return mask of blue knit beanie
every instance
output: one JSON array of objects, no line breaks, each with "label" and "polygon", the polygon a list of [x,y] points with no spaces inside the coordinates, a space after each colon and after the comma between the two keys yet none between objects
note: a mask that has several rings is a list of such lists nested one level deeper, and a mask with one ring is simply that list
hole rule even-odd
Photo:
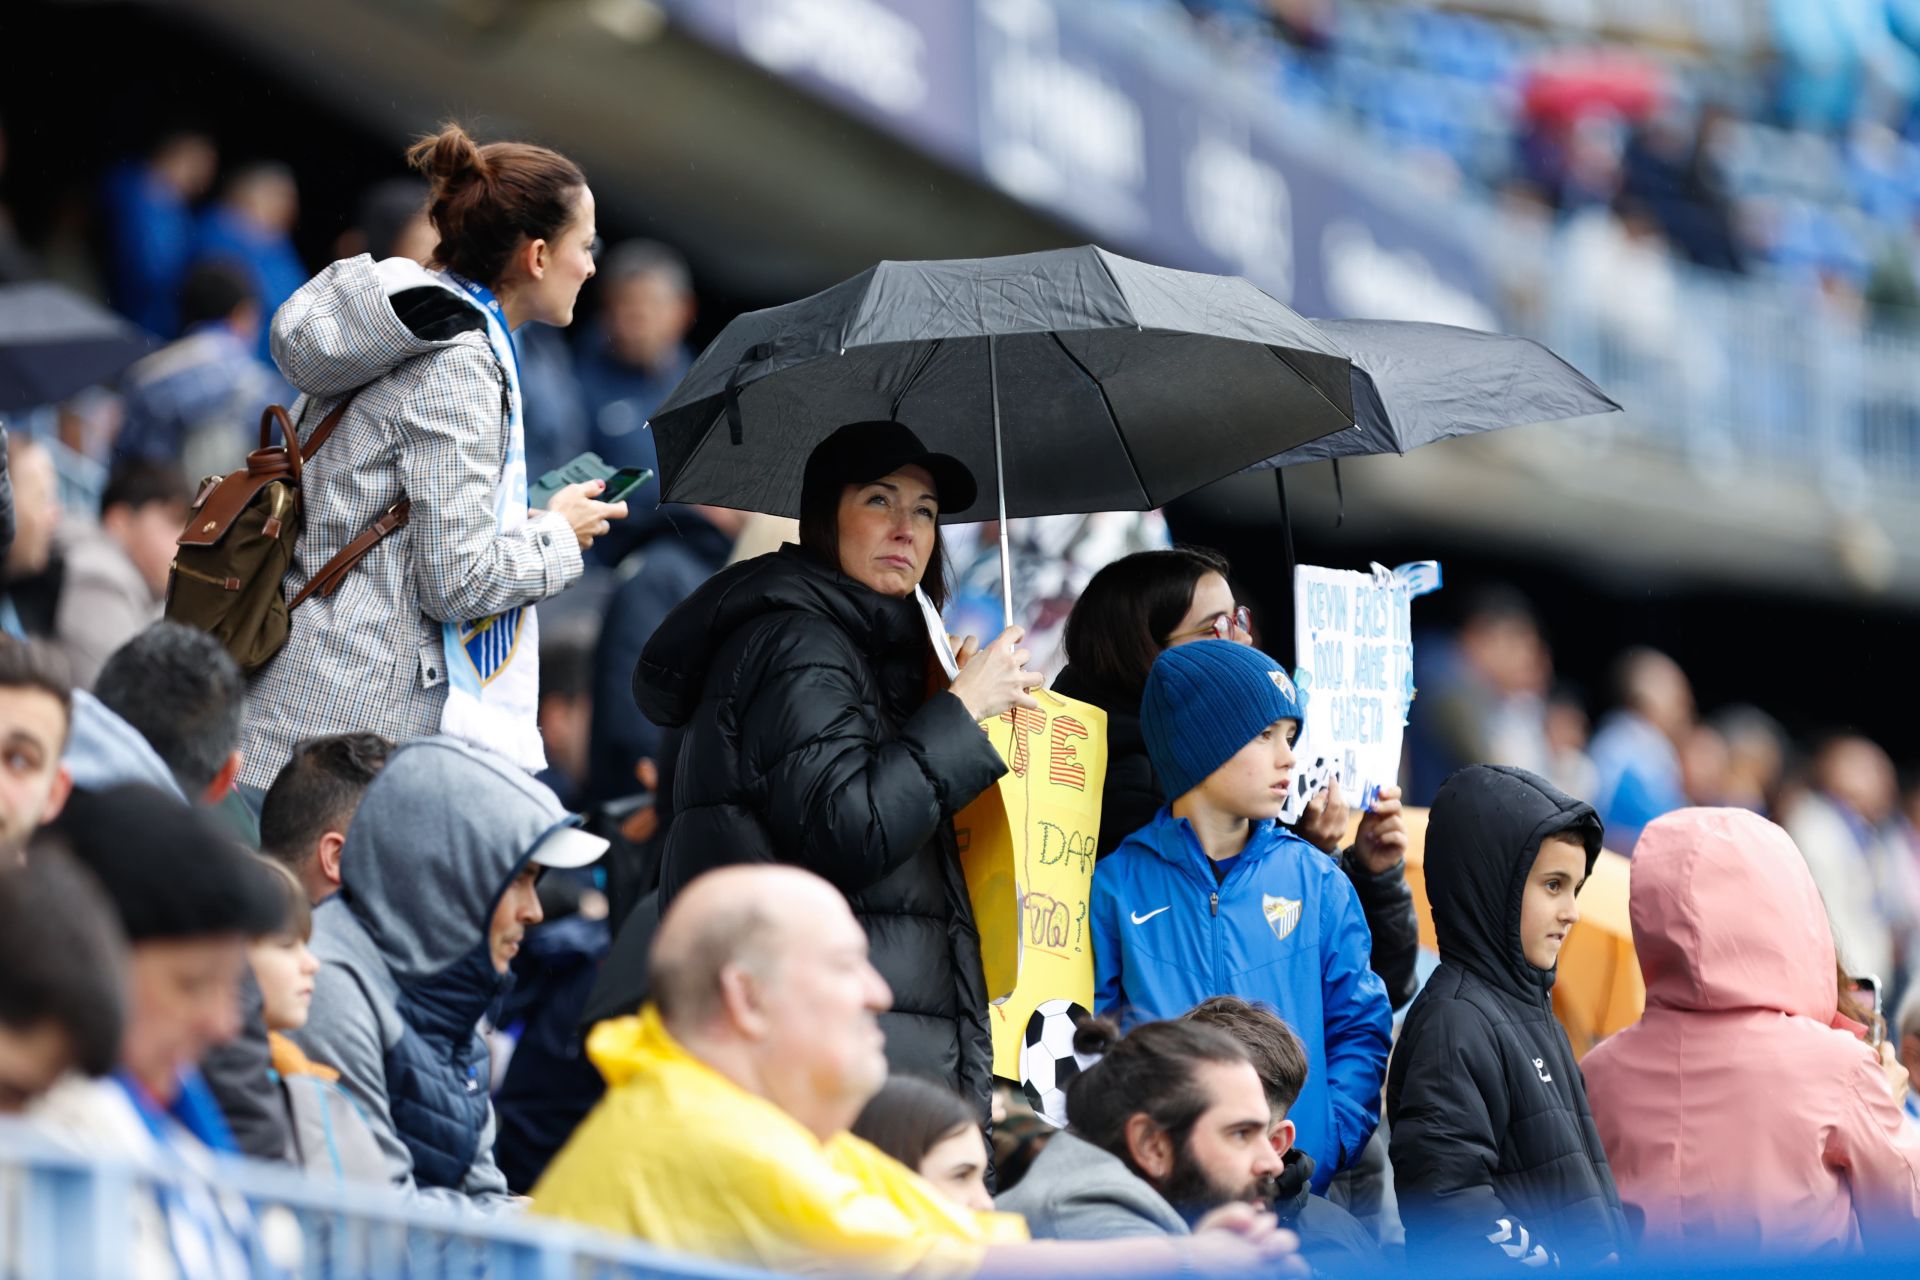
[{"label": "blue knit beanie", "polygon": [[1280,665],[1258,648],[1213,638],[1167,648],[1156,658],[1146,682],[1141,709],[1141,723],[1149,758],[1169,801],[1191,790],[1276,720],[1303,717],[1295,686]]}]

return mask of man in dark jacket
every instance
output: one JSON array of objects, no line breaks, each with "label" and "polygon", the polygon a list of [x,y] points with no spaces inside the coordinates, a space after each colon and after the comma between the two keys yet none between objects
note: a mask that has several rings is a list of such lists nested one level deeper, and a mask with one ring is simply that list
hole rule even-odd
[{"label": "man in dark jacket", "polygon": [[1592,1266],[1619,1254],[1628,1240],[1621,1205],[1568,1038],[1553,1014],[1551,994],[1559,948],[1579,914],[1574,898],[1602,847],[1602,826],[1592,806],[1567,796],[1534,774],[1511,767],[1473,766],[1454,774],[1441,788],[1431,810],[1424,865],[1442,962],[1412,1005],[1391,1063],[1387,1087],[1391,1159],[1410,1254],[1462,1262],[1504,1256],[1522,1265]]},{"label": "man in dark jacket", "polygon": [[870,940],[872,962],[892,988],[893,1009],[881,1017],[891,1068],[940,1080],[977,1103],[984,1121],[989,1103],[992,1049],[978,936],[954,844],[951,816],[998,778],[1006,767],[959,698],[943,692],[927,697],[927,630],[915,601],[872,591],[800,547],[789,546],[723,571],[673,611],[654,634],[634,675],[635,700],[655,724],[687,727],[661,872],[660,905],[664,910],[681,887],[703,871],[732,862],[785,862],[820,873],[847,895]]}]

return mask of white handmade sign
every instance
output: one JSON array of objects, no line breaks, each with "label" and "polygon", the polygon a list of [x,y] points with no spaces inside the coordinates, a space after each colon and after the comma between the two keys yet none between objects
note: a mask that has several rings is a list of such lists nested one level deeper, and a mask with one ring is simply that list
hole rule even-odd
[{"label": "white handmade sign", "polygon": [[1421,561],[1389,570],[1375,563],[1367,573],[1304,565],[1296,566],[1294,597],[1296,684],[1305,715],[1295,753],[1298,766],[1281,820],[1296,821],[1310,800],[1336,778],[1348,803],[1370,808],[1381,786],[1397,785],[1403,733],[1414,692],[1410,616],[1410,600],[1441,587],[1438,562]]}]

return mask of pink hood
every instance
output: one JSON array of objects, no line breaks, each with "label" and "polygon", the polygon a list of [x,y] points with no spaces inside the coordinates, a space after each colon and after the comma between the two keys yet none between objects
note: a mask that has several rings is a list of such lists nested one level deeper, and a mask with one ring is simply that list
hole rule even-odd
[{"label": "pink hood", "polygon": [[1803,856],[1782,828],[1750,812],[1732,809],[1688,809],[1650,823],[1633,853],[1630,907],[1632,930],[1650,1007],[1689,1011],[1774,1010],[1831,1024],[1837,1007],[1835,951],[1825,908]]},{"label": "pink hood", "polygon": [[1691,809],[1667,815],[1647,826],[1631,863],[1630,916],[1648,996],[1642,1019],[1596,1046],[1581,1063],[1595,1121],[1622,1199],[1647,1249],[1776,1250],[1798,1254],[1893,1242],[1911,1231],[1920,1209],[1920,1141],[1908,1133],[1875,1056],[1859,1038],[1837,1027],[1835,949],[1823,904],[1800,852],[1782,829],[1747,811]]}]

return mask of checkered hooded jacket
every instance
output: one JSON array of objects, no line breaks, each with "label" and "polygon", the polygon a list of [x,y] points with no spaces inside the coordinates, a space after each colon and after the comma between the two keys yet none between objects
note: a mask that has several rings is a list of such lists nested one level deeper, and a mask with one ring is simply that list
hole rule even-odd
[{"label": "checkered hooded jacket", "polygon": [[274,360],[300,394],[292,412],[303,440],[345,395],[355,397],[332,437],[304,468],[304,526],[284,588],[290,599],[313,573],[403,496],[412,499],[410,523],[378,544],[329,597],[314,594],[294,612],[289,644],[252,680],[241,781],[266,788],[303,736],[370,730],[400,741],[438,732],[448,684],[441,623],[481,618],[554,596],[581,576],[583,559],[566,519],[543,511],[508,535],[497,531],[494,504],[508,449],[509,380],[488,342],[483,317],[467,296],[403,258],[377,263],[364,255],[333,263],[292,296],[274,315],[271,337]]}]

